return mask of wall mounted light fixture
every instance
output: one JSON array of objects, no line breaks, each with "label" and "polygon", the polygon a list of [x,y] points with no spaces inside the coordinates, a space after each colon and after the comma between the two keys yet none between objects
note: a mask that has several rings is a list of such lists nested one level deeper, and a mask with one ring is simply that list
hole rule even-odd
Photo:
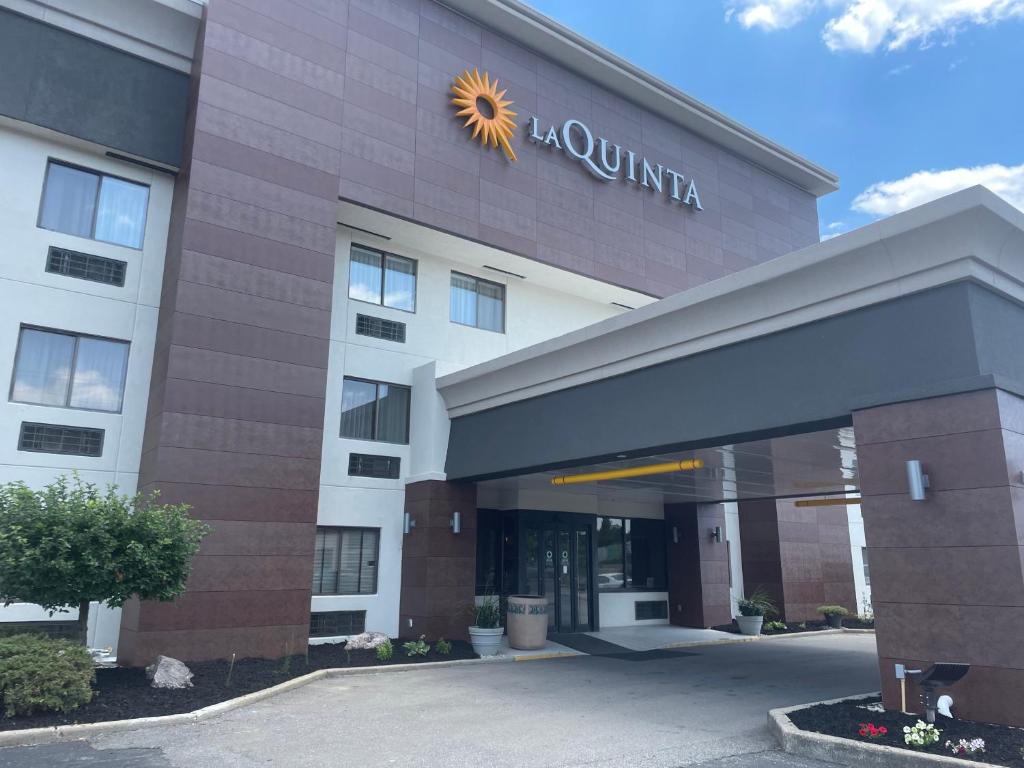
[{"label": "wall mounted light fixture", "polygon": [[453,511],[452,516],[450,519],[449,524],[452,530],[453,534],[457,534],[461,533],[461,513],[458,511]]},{"label": "wall mounted light fixture", "polygon": [[676,526],[672,526],[672,538],[674,544],[678,544],[680,539],[678,527]]},{"label": "wall mounted light fixture", "polygon": [[721,543],[722,539],[722,531],[720,526],[715,526],[709,530],[709,538],[713,541],[717,543]]},{"label": "wall mounted light fixture", "polygon": [[918,501],[923,501],[927,498],[925,492],[930,486],[930,480],[928,475],[923,472],[922,466],[920,460],[908,460],[906,463],[906,470],[908,482],[908,489],[911,500]]},{"label": "wall mounted light fixture", "polygon": [[416,527],[416,522],[411,516],[410,512],[404,512],[404,519],[403,530],[404,534],[408,535],[412,529]]}]

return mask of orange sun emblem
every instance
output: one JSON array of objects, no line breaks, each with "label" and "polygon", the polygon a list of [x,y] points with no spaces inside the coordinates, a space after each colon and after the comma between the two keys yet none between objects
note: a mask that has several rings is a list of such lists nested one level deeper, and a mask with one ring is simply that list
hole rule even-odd
[{"label": "orange sun emblem", "polygon": [[515,161],[517,158],[509,143],[514,131],[516,113],[509,109],[512,101],[503,99],[507,90],[498,91],[498,80],[491,81],[486,72],[481,76],[475,67],[471,74],[468,69],[456,77],[451,89],[454,96],[451,100],[452,105],[460,108],[456,116],[467,118],[464,127],[473,127],[472,138],[479,137],[483,146],[501,147],[509,160]]}]

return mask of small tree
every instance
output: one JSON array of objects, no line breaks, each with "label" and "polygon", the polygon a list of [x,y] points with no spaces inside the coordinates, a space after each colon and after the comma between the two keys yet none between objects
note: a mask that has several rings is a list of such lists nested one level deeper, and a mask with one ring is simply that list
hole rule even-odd
[{"label": "small tree", "polygon": [[90,601],[99,601],[116,608],[135,595],[144,600],[171,601],[184,591],[192,558],[210,527],[188,515],[188,505],[157,504],[157,494],[128,496],[119,495],[114,485],[103,491],[75,476],[70,483],[64,476],[37,492],[19,482],[0,486],[0,601],[7,605],[17,601],[37,604],[50,611],[79,606],[78,635],[84,645],[87,641],[87,626]]}]

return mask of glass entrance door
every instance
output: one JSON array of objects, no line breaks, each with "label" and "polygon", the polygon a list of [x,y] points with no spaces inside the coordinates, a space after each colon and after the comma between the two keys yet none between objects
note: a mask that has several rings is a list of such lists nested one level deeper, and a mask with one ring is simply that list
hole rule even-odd
[{"label": "glass entrance door", "polygon": [[531,522],[523,525],[523,539],[524,588],[529,593],[547,597],[549,633],[589,631],[593,628],[591,546],[591,529],[589,525],[557,522]]}]

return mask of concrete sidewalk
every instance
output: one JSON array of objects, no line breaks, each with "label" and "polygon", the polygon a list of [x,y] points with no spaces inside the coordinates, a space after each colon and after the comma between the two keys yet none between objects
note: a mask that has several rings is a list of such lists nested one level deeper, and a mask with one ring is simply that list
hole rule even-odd
[{"label": "concrete sidewalk", "polygon": [[253,766],[299,767],[348,765],[436,768],[589,767],[669,768],[701,764],[722,768],[816,764],[777,754],[765,724],[767,709],[878,689],[878,674],[873,635],[839,634],[774,641],[703,646],[636,659],[578,656],[521,664],[484,664],[326,679],[199,724],[145,729],[97,737],[86,743],[0,750],[0,765],[22,768],[91,765],[106,768],[249,768]]}]

